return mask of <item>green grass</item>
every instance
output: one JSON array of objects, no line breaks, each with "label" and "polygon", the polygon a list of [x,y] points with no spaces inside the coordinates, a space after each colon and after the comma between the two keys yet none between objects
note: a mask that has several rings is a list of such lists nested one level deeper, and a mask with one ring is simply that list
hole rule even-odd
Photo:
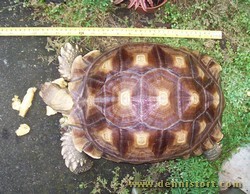
[{"label": "green grass", "polygon": [[[245,145],[250,142],[249,133],[250,123],[250,97],[248,93],[250,90],[250,39],[250,14],[249,10],[250,4],[249,0],[224,0],[220,1],[208,0],[184,6],[180,4],[174,5],[168,3],[148,21],[148,26],[155,27],[156,23],[161,23],[162,25],[171,24],[172,28],[185,29],[222,30],[224,35],[224,40],[183,39],[163,38],[132,38],[128,40],[136,42],[140,41],[164,43],[176,47],[183,47],[198,51],[202,53],[206,53],[215,58],[221,65],[223,69],[222,74],[222,85],[226,101],[226,107],[223,116],[223,130],[224,137],[222,141],[223,149],[222,156],[215,162],[208,162],[204,157],[193,157],[187,160],[179,159],[165,162],[155,165],[148,169],[148,173],[140,176],[141,180],[155,180],[155,171],[159,174],[170,174],[166,181],[180,181],[218,182],[218,171],[220,170],[222,162],[230,157],[237,147]],[[112,26],[108,20],[117,9],[111,5],[110,0],[95,0],[90,1],[86,0],[73,0],[66,4],[61,4],[57,5],[53,4],[47,5],[41,1],[31,4],[35,9],[35,16],[39,16],[40,20],[48,20],[59,26]],[[204,188],[174,188],[170,189],[162,188],[143,189],[147,193],[198,194],[205,193],[218,193],[218,187],[206,187]],[[109,183],[103,178],[99,177],[97,181],[92,193],[97,193],[103,189],[106,191],[114,191],[114,184],[117,192],[120,186],[121,193],[128,193],[128,189],[124,188],[117,177],[120,170],[114,169],[114,181]],[[104,38],[99,39],[87,38],[81,38],[81,42],[86,47],[91,49],[100,47],[101,44],[110,44],[116,44],[122,39],[118,39],[113,43],[114,39]],[[132,12],[130,16],[119,17],[116,22],[116,26],[133,26],[132,20],[145,17],[136,13]],[[125,177],[121,180],[131,180],[131,177]]]}]

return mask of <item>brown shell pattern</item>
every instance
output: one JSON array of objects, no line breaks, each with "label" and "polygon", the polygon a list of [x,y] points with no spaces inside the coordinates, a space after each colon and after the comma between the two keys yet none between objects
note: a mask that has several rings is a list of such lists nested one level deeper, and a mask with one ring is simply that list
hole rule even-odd
[{"label": "brown shell pattern", "polygon": [[221,116],[223,109],[223,95],[220,88],[220,80],[215,77],[206,65],[207,63],[202,63],[201,57],[184,50],[174,49],[165,45],[149,44],[141,44],[137,44],[125,45],[114,49],[101,55],[89,68],[85,77],[81,85],[82,89],[78,94],[76,105],[72,113],[82,127],[86,129],[86,137],[91,144],[98,150],[102,152],[104,157],[117,161],[124,161],[134,163],[151,162],[174,158],[181,156],[187,157],[192,154],[199,155],[204,151],[213,147],[216,142],[221,141],[216,133],[220,133],[221,123]]}]

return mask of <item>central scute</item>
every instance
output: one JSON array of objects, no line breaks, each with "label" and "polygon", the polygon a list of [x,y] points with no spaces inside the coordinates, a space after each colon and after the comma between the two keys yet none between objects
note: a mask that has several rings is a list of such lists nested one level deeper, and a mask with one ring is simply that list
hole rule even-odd
[{"label": "central scute", "polygon": [[102,109],[107,120],[117,127],[122,128],[132,127],[141,124],[157,129],[163,129],[167,128],[179,120],[178,113],[177,96],[177,86],[178,78],[167,70],[159,69],[152,69],[144,74],[139,74],[129,71],[120,72],[110,77],[105,83],[101,93],[105,94]]}]

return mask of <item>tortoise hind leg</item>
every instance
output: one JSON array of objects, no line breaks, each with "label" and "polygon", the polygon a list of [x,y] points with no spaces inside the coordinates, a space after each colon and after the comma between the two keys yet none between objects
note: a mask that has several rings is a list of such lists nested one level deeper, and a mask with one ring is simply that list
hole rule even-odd
[{"label": "tortoise hind leg", "polygon": [[218,159],[221,154],[222,148],[221,150],[221,145],[220,145],[216,143],[212,149],[208,150],[203,153],[206,158],[210,161],[214,161],[214,160]]},{"label": "tortoise hind leg", "polygon": [[210,147],[207,146],[210,144],[206,143],[209,141],[205,141],[203,144],[206,151],[205,150],[204,155],[209,161],[215,160],[219,157],[222,151],[222,150],[220,143],[221,139],[222,141],[223,135],[221,131],[221,125],[218,123],[214,128],[210,135],[210,137],[206,139],[211,141],[209,142],[213,142],[213,143],[209,145],[214,145]]},{"label": "tortoise hind leg", "polygon": [[87,171],[88,170],[92,167],[93,163],[88,157],[85,153],[80,152],[76,149],[73,141],[73,137],[71,132],[65,132],[62,137],[61,139],[62,143],[62,148],[61,153],[63,157],[65,160],[65,164],[70,170],[72,172],[76,174]]}]

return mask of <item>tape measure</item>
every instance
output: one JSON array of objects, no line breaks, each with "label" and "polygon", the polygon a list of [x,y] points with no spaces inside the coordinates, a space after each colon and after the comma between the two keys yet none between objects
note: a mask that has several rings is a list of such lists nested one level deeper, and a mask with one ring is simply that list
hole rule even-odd
[{"label": "tape measure", "polygon": [[191,38],[214,39],[222,39],[222,31],[197,30],[188,30],[170,29],[166,29],[158,28],[160,29],[152,28],[109,28],[87,27],[0,27],[0,36],[108,36],[131,37],[162,37],[185,38]]}]

